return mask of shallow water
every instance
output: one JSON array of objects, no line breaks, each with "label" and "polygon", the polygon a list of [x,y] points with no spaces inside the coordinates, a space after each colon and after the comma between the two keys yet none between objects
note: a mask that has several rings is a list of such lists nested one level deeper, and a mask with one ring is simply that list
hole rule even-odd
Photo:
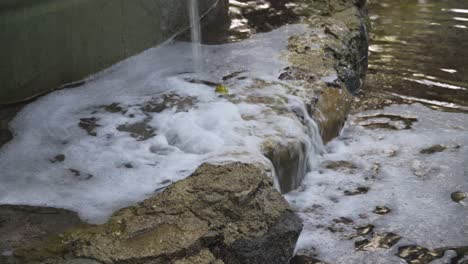
[{"label": "shallow water", "polygon": [[[275,119],[269,106],[254,102],[237,104],[214,92],[217,84],[226,84],[234,98],[251,95],[283,99],[288,95],[277,81],[278,74],[285,65],[274,56],[285,47],[284,36],[301,30],[295,27],[261,35],[256,34],[296,20],[276,20],[282,12],[273,12],[271,18],[279,23],[267,28],[262,27],[264,20],[256,21],[269,9],[258,6],[246,13],[251,15],[231,21],[230,29],[239,32],[218,42],[236,42],[252,37],[249,41],[203,48],[209,57],[203,76],[193,73],[191,47],[188,43],[177,43],[171,47],[158,47],[116,66],[79,89],[59,91],[41,99],[26,108],[11,125],[19,132],[14,140],[0,151],[0,169],[9,172],[1,176],[0,202],[54,206],[73,209],[90,222],[103,222],[114,210],[140,200],[187,176],[202,162],[228,159],[263,160],[259,145],[263,136],[280,134],[278,129],[286,128],[290,138],[303,137],[314,144],[294,119],[284,118]],[[468,245],[467,200],[455,202],[452,197],[455,192],[468,192],[466,165],[468,120],[465,114],[433,111],[420,105],[393,106],[381,111],[365,112],[352,117],[341,137],[330,143],[321,168],[307,175],[301,188],[286,196],[305,220],[305,228],[298,245],[299,253],[311,254],[330,263],[405,263],[396,254],[406,246],[418,245],[430,249],[440,249],[446,255],[438,259],[439,263],[465,257],[456,251]],[[468,105],[467,94],[468,80],[465,62],[468,18],[466,1],[403,1],[387,0],[370,4],[374,29],[367,89],[380,93],[394,94],[446,110],[464,111]],[[248,88],[259,78],[270,82],[266,88],[253,91]],[[380,246],[376,239],[383,237],[388,241]],[[284,1],[278,1],[278,10],[283,11]],[[420,153],[432,148],[437,151],[430,154]],[[295,98],[288,98],[290,106],[294,106]]]},{"label": "shallow water", "polygon": [[468,111],[468,1],[462,0],[448,0],[444,1],[436,0],[373,0],[369,6],[371,20],[373,25],[370,50],[369,72],[367,82],[367,89],[373,90],[379,93],[388,93],[408,101],[415,101],[446,110]]},{"label": "shallow water", "polygon": [[[386,263],[406,263],[395,255],[406,246],[419,246],[448,255],[440,263],[456,263],[453,258],[464,258],[464,253],[454,254],[455,250],[464,251],[468,245],[468,203],[466,199],[458,202],[452,198],[455,192],[468,192],[468,169],[465,163],[468,156],[468,115],[461,113],[448,113],[436,111],[419,104],[411,105],[393,105],[384,109],[364,112],[352,116],[340,137],[327,144],[327,153],[321,159],[322,164],[320,169],[309,173],[305,178],[302,187],[286,196],[289,201],[298,211],[305,223],[297,248],[299,254],[311,255],[327,263],[367,264]],[[381,237],[392,238],[385,242],[379,240]],[[424,261],[412,263],[429,263]]]},{"label": "shallow water", "polygon": [[329,263],[364,264],[389,263],[468,263],[468,168],[466,164],[468,153],[468,62],[468,2],[456,0],[439,1],[433,0],[374,0],[369,6],[373,29],[370,51],[370,66],[363,97],[370,101],[374,98],[384,98],[386,104],[393,104],[382,109],[381,101],[369,108],[377,110],[359,112],[351,116],[340,136],[327,145],[327,152],[321,159],[321,169],[310,172],[304,179],[303,186],[286,197],[304,219],[304,230],[297,245],[297,254]]}]

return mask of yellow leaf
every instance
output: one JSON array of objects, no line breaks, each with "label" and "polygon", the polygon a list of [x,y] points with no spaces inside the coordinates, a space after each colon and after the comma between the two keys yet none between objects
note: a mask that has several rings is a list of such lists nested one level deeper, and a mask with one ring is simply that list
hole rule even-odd
[{"label": "yellow leaf", "polygon": [[229,94],[229,90],[226,86],[222,85],[218,85],[217,87],[216,85],[215,91],[216,93],[224,95]]}]

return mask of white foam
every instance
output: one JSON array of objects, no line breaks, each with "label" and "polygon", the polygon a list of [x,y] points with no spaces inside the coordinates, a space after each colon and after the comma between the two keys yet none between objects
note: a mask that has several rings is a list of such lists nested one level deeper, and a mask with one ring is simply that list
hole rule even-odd
[{"label": "white foam", "polygon": [[[289,202],[298,209],[305,222],[304,231],[301,235],[296,250],[311,252],[311,248],[315,248],[318,258],[328,263],[406,263],[394,255],[400,245],[418,245],[429,248],[453,247],[466,246],[468,242],[468,202],[456,203],[451,200],[451,193],[457,191],[468,191],[468,168],[466,164],[468,155],[468,115],[459,113],[448,113],[435,111],[418,104],[411,105],[394,105],[379,111],[365,112],[351,118],[341,136],[327,145],[328,153],[322,158],[322,162],[346,160],[358,165],[355,170],[345,169],[337,171],[325,168],[310,172],[304,180],[302,188],[286,196]],[[354,251],[354,241],[358,240],[345,237],[356,234],[352,226],[363,226],[373,224],[377,233],[392,232],[402,236],[400,242],[390,250],[381,249],[374,252]],[[408,130],[369,130],[358,124],[367,124],[358,120],[359,116],[375,115],[380,113],[390,114],[408,117],[415,117],[419,120]],[[326,229],[333,224],[333,219],[347,217],[354,221],[353,225],[343,226],[344,232],[332,232]],[[430,155],[418,153],[421,150],[438,144],[446,146],[448,150]],[[352,196],[345,196],[342,191],[351,190],[359,186],[371,187],[367,194]],[[372,213],[376,206],[386,206],[393,210],[390,214],[382,216]],[[376,180],[371,177],[380,165]],[[415,173],[415,162],[419,164],[420,171]],[[360,218],[362,214],[366,215],[366,219]]]},{"label": "white foam", "polygon": [[[287,64],[280,56],[282,51],[286,49],[288,36],[304,31],[304,26],[296,25],[286,27],[239,43],[203,47],[206,57],[203,75],[191,73],[192,65],[191,47],[189,43],[174,43],[148,50],[95,76],[82,87],[58,91],[39,99],[22,110],[10,125],[15,134],[14,139],[0,150],[0,203],[38,205],[65,208],[77,211],[82,218],[93,223],[103,223],[113,211],[141,200],[173,182],[184,178],[203,162],[221,162],[227,160],[242,160],[267,162],[260,151],[262,140],[268,137],[281,141],[290,138],[302,138],[306,141],[311,141],[308,131],[294,115],[278,116],[270,106],[257,102],[249,102],[246,98],[272,97],[287,103],[288,87],[283,86],[277,78]],[[176,105],[159,113],[142,111],[142,104],[151,101],[160,102],[164,95],[182,98],[192,98],[191,106],[181,109]],[[156,136],[140,142],[127,132],[115,129],[121,125],[145,121],[154,129]],[[186,81],[192,79],[221,83],[223,76],[240,71],[245,80],[232,79],[224,83],[235,100],[229,100],[216,94],[214,87]],[[77,125],[84,118],[96,118],[98,126],[94,131],[98,136],[91,136]],[[110,113],[101,107],[117,102],[125,113]],[[269,82],[263,89],[253,89],[254,78]],[[66,155],[63,163],[49,161],[60,154]]]}]

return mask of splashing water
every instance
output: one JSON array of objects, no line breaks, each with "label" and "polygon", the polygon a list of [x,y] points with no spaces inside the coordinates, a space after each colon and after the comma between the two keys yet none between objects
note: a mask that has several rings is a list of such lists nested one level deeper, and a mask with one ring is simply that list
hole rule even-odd
[{"label": "splashing water", "polygon": [[201,34],[200,16],[198,6],[199,8],[198,0],[188,0],[190,1],[189,5],[191,29],[192,52],[193,54],[193,63],[194,71],[198,73],[202,71],[203,65],[202,57]]},{"label": "splashing water", "polygon": [[[301,150],[300,156],[296,155],[294,161],[299,169],[296,176],[302,178],[308,161],[315,160],[313,151],[307,151],[314,145],[313,136],[318,133],[301,100],[290,94],[290,86],[279,81],[277,73],[290,65],[279,56],[287,49],[289,37],[306,31],[306,26],[292,25],[266,34],[260,34],[248,40],[232,44],[204,46],[203,52],[210,61],[204,64],[203,79],[197,74],[191,73],[193,56],[190,43],[177,42],[153,48],[118,64],[88,81],[81,88],[61,90],[40,98],[23,109],[10,124],[15,134],[14,139],[0,149],[0,203],[34,205],[64,208],[78,212],[82,219],[94,224],[104,223],[114,211],[142,200],[159,192],[172,183],[187,177],[202,163],[219,163],[235,161],[255,163],[273,169],[263,153],[266,139],[274,146],[286,146],[290,153]],[[237,100],[219,96],[211,86],[219,82],[229,87],[230,92]],[[289,155],[285,156],[278,165],[288,165]],[[285,115],[278,115],[275,109],[289,109]]]}]

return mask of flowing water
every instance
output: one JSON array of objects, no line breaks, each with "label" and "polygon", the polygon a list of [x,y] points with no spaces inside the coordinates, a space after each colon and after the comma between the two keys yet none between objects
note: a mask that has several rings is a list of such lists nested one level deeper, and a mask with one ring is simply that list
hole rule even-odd
[{"label": "flowing water", "polygon": [[327,152],[321,159],[320,169],[311,172],[305,177],[301,188],[287,195],[287,199],[298,211],[304,220],[304,229],[297,246],[297,255],[292,263],[337,263],[356,264],[419,263],[468,263],[468,185],[468,113],[468,0],[373,0],[368,6],[373,27],[370,50],[370,67],[364,90],[365,94],[347,123],[341,135],[326,146]]},{"label": "flowing water", "polygon": [[[306,149],[311,149],[318,139],[314,140],[318,133],[299,98],[290,94],[290,86],[282,84],[277,74],[290,65],[279,56],[287,49],[289,37],[305,30],[303,25],[291,25],[266,34],[260,34],[241,42],[223,45],[203,46],[207,61],[202,74],[193,73],[192,43],[176,42],[150,49],[117,65],[89,80],[82,87],[57,91],[41,98],[23,108],[9,125],[15,137],[0,149],[0,204],[17,204],[38,205],[70,209],[79,213],[81,218],[93,223],[103,223],[116,210],[143,199],[188,176],[202,163],[234,161],[256,162],[270,169],[271,163],[263,156],[262,148],[266,138],[274,144],[285,145],[296,142]],[[294,115],[279,115],[275,109],[290,109],[301,115],[301,120]],[[215,91],[218,86],[228,87],[229,94],[221,94]],[[300,160],[314,159],[311,151]],[[307,130],[300,120],[306,121]],[[302,91],[303,87],[296,87],[297,91]]]},{"label": "flowing water", "polygon": [[[204,47],[207,63],[203,65],[198,0],[189,0],[192,43],[177,43],[152,49],[113,67],[111,71],[98,76],[80,88],[54,92],[25,107],[11,123],[15,138],[0,149],[0,169],[3,173],[0,186],[0,203],[42,205],[66,208],[79,212],[81,217],[91,222],[103,222],[115,210],[143,199],[187,176],[201,163],[222,161],[226,159],[266,162],[260,150],[264,138],[282,135],[286,127],[289,138],[300,139],[319,168],[306,174],[301,187],[285,196],[304,219],[305,227],[298,244],[297,252],[331,263],[429,263],[458,263],[468,259],[468,201],[457,199],[468,192],[468,170],[465,164],[468,153],[468,131],[467,106],[468,71],[465,65],[468,54],[468,3],[464,0],[380,0],[369,4],[374,29],[372,39],[370,68],[366,90],[371,94],[384,95],[396,102],[419,102],[445,112],[435,111],[419,104],[391,106],[380,110],[366,111],[352,116],[341,136],[327,145],[323,158],[311,150],[323,148],[313,135],[318,133],[311,121],[307,131],[296,119],[275,115],[275,106],[258,102],[278,101],[298,110],[307,118],[303,107],[277,79],[277,73],[288,65],[276,57],[287,48],[286,38],[304,30],[299,26],[290,26],[265,34],[254,34],[270,30],[270,23],[259,22],[255,28],[245,21],[256,21],[258,10],[254,10],[248,20],[233,20],[231,27],[239,24],[241,34],[226,40],[239,43]],[[230,95],[222,97],[214,91],[218,83],[229,87]],[[257,89],[259,77],[266,83]]]},{"label": "flowing water", "polygon": [[442,108],[446,110],[467,111],[468,107],[468,1],[462,0],[449,0],[445,1],[431,0],[373,0],[369,6],[373,27],[369,73],[366,87],[378,93],[386,93],[405,100],[421,102],[435,108]]},{"label": "flowing water", "polygon": [[202,42],[201,33],[201,26],[199,10],[199,5],[198,0],[189,0],[189,11],[190,15],[191,33],[192,49],[193,55],[193,59],[194,71],[198,73],[202,72],[203,64],[203,58],[201,40]]}]

